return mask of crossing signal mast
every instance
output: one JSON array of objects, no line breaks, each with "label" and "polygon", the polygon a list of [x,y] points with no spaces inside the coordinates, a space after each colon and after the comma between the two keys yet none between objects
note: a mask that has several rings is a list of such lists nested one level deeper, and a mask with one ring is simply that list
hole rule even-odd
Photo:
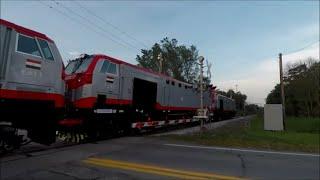
[{"label": "crossing signal mast", "polygon": [[212,75],[211,72],[212,63],[209,63],[207,59],[206,61],[207,71],[207,77],[210,81]]},{"label": "crossing signal mast", "polygon": [[205,127],[203,126],[204,124],[204,119],[205,121],[208,117],[205,115],[207,114],[206,111],[203,106],[203,90],[204,92],[203,83],[203,74],[204,70],[203,72],[204,65],[203,67],[204,57],[202,56],[201,55],[198,59],[200,67],[200,109],[198,109],[198,113],[197,116],[193,116],[195,117],[193,118],[200,119],[200,130],[201,130]]}]

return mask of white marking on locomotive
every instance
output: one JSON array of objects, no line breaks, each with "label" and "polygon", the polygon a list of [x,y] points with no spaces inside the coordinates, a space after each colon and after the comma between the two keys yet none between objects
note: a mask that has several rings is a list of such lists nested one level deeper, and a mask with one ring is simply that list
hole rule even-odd
[{"label": "white marking on locomotive", "polygon": [[175,120],[169,120],[168,122],[164,121],[152,121],[142,122],[132,123],[131,126],[132,128],[136,128],[151,127],[161,127],[165,125],[174,125],[182,123],[188,123],[192,121],[198,121],[198,119],[193,119],[195,120],[189,119],[179,119]]},{"label": "white marking on locomotive", "polygon": [[113,113],[113,109],[97,109],[95,110],[94,111],[94,112],[99,114],[99,113],[103,114],[101,113]]},{"label": "white marking on locomotive", "polygon": [[37,77],[42,78],[43,76],[42,77],[42,72],[40,71],[35,71],[30,68],[26,69],[21,69],[20,71],[22,75],[23,76],[28,77],[26,76],[33,77]]},{"label": "white marking on locomotive", "polygon": [[175,120],[171,120],[170,119],[169,124],[175,124]]}]

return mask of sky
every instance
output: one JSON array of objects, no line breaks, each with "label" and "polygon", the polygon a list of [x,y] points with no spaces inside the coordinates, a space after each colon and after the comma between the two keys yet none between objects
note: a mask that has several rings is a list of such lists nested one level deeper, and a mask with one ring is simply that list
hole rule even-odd
[{"label": "sky", "polygon": [[121,59],[130,63],[137,64],[135,59],[142,49],[150,48],[154,43],[159,41],[165,37],[176,38],[180,44],[196,46],[200,54],[213,64],[211,69],[212,75],[212,83],[222,90],[237,89],[248,96],[247,102],[263,105],[267,95],[279,81],[278,54],[283,53],[284,66],[288,63],[293,63],[311,57],[319,59],[319,1],[190,1],[64,1],[49,0],[41,2],[33,1],[1,1],[0,16],[1,18],[46,34],[56,42],[64,61],[75,57],[82,53],[103,53]]}]

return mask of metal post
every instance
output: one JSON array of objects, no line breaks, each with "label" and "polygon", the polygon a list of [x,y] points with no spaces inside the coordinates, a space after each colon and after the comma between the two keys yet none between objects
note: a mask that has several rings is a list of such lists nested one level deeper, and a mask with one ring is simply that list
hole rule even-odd
[{"label": "metal post", "polygon": [[159,73],[162,73],[163,60],[161,52],[158,56],[159,64]]},{"label": "metal post", "polygon": [[[200,67],[200,106],[201,116],[204,116],[203,101],[203,65],[204,57],[202,56],[199,57]],[[201,125],[200,127],[202,130],[203,126],[203,118],[201,118]]]},{"label": "metal post", "polygon": [[281,100],[283,111],[283,124],[285,130],[285,94],[284,90],[283,75],[282,59],[282,55],[280,52],[279,57],[279,64],[280,74],[280,78],[281,94]]}]

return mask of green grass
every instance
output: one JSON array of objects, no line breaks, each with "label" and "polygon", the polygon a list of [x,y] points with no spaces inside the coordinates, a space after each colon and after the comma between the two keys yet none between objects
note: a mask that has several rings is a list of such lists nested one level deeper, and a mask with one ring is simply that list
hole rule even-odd
[{"label": "green grass", "polygon": [[289,117],[286,121],[286,131],[263,131],[263,122],[262,118],[256,117],[247,125],[239,122],[220,128],[200,133],[185,135],[169,135],[164,138],[176,141],[184,141],[206,145],[233,147],[239,147],[261,149],[281,150],[292,151],[299,151],[319,153],[319,145],[320,137],[319,139],[320,127],[320,118],[301,118]]}]

